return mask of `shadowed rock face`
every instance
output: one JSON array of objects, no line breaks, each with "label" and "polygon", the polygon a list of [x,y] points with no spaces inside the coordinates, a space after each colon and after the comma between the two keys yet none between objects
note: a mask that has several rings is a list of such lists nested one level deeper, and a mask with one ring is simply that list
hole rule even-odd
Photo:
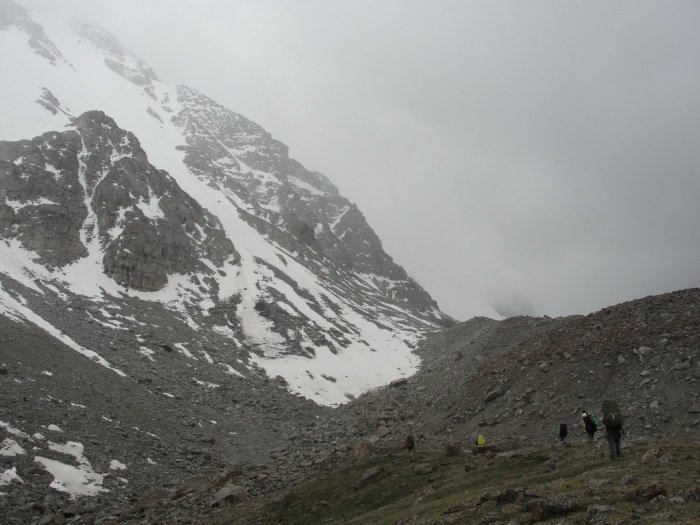
[{"label": "shadowed rock face", "polygon": [[[239,257],[216,217],[205,210],[166,173],[151,165],[137,138],[103,113],[93,110],[73,119],[75,130],[47,133],[30,140],[0,143],[0,191],[5,190],[6,198],[0,205],[0,230],[4,238],[18,238],[26,248],[39,254],[46,264],[61,267],[88,255],[90,243],[99,243],[105,273],[126,287],[144,291],[159,291],[168,281],[168,274],[201,273],[211,275],[211,266],[220,268],[224,261],[237,262]],[[402,305],[428,313],[438,310],[436,302],[384,251],[381,242],[356,206],[338,194],[337,189],[321,174],[310,172],[288,157],[287,148],[257,125],[187,88],[179,89],[179,102],[183,108],[173,122],[183,126],[186,141],[184,162],[192,174],[221,191],[222,195],[246,203],[237,213],[267,239],[291,253],[313,271],[329,267],[335,269],[332,278],[343,288],[355,288],[354,274],[375,274],[383,296]],[[62,110],[58,101],[49,104],[54,111]],[[206,265],[199,260],[208,259],[213,265]]]},{"label": "shadowed rock face", "polygon": [[75,122],[76,130],[45,134],[32,140],[0,143],[0,190],[5,190],[5,200],[0,208],[0,225],[4,237],[17,237],[25,248],[34,251],[52,266],[63,266],[87,255],[87,244],[98,243],[104,254],[103,265],[105,273],[124,286],[145,291],[159,290],[167,283],[168,274],[193,272],[212,273],[199,259],[205,258],[219,268],[228,259],[235,261],[239,258],[230,239],[226,237],[218,220],[181,189],[167,173],[152,166],[135,136],[119,128],[113,120],[100,111],[84,113]]},{"label": "shadowed rock face", "polygon": [[437,311],[439,305],[384,251],[381,241],[357,206],[339,194],[338,189],[322,174],[308,170],[289,156],[288,148],[258,125],[191,88],[180,85],[177,89],[177,101],[181,108],[171,121],[182,129],[187,144],[179,147],[184,153],[184,163],[193,174],[225,194],[246,203],[239,211],[240,216],[266,238],[291,253],[307,267],[318,269],[333,268],[338,272],[331,278],[345,287],[353,287],[353,283],[341,283],[346,279],[343,275],[368,274],[376,275],[383,294],[400,305],[423,312]]},{"label": "shadowed rock face", "polygon": [[5,191],[5,199],[0,205],[1,226],[4,237],[18,238],[24,247],[37,253],[52,265],[60,266],[70,263],[87,254],[87,250],[80,238],[80,229],[88,214],[83,190],[79,182],[79,163],[78,154],[82,147],[79,134],[73,132],[61,133],[48,133],[31,140],[16,142],[0,142],[0,189]]}]

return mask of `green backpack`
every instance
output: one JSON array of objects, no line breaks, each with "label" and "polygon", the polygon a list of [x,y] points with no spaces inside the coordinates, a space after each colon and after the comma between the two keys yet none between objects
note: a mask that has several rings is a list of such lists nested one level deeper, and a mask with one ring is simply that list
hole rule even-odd
[{"label": "green backpack", "polygon": [[596,415],[592,412],[588,412],[588,414],[591,419],[597,428],[599,425]]},{"label": "green backpack", "polygon": [[623,428],[623,417],[616,402],[612,400],[607,400],[603,402],[603,423],[606,428],[614,430]]}]

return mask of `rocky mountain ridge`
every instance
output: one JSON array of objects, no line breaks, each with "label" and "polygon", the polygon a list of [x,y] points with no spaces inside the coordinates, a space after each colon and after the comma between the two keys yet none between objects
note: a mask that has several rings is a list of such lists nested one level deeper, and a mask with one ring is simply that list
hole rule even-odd
[{"label": "rocky mountain ridge", "polygon": [[[583,436],[580,413],[585,410],[600,413],[603,399],[616,399],[626,417],[625,427],[630,436],[657,436],[696,439],[700,436],[700,391],[696,388],[700,377],[700,289],[689,289],[623,303],[583,316],[552,318],[515,317],[499,321],[478,317],[426,337],[417,350],[424,360],[421,370],[402,385],[381,390],[384,401],[401,408],[398,415],[384,420],[396,422],[392,433],[397,440],[404,433],[425,434],[427,440],[439,435],[439,447],[448,442],[471,446],[478,433],[497,440],[556,440],[557,421],[565,419]],[[377,404],[376,395],[365,398],[373,405]]]}]

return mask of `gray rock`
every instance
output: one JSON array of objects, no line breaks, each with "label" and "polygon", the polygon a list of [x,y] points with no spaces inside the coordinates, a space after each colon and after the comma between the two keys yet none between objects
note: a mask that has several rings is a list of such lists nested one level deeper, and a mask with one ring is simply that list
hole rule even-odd
[{"label": "gray rock", "polygon": [[497,399],[503,395],[504,393],[503,388],[499,387],[494,390],[488,393],[484,399],[484,403],[488,403]]},{"label": "gray rock", "polygon": [[369,469],[365,471],[361,477],[354,485],[354,490],[359,490],[363,488],[369,484],[374,483],[390,475],[390,472],[386,469],[384,467],[378,466]]},{"label": "gray rock", "polygon": [[211,507],[237,504],[247,500],[248,496],[245,488],[237,485],[227,484],[215,493],[210,503]]}]

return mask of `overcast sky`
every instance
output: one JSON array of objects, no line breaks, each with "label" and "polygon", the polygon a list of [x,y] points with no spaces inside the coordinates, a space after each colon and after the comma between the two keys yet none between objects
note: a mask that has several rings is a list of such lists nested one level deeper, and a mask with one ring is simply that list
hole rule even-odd
[{"label": "overcast sky", "polygon": [[[700,285],[700,1],[625,1],[267,0],[60,0],[58,17],[75,12],[115,33],[122,43],[150,65],[166,85],[187,84],[257,123],[290,148],[290,155],[309,169],[325,173],[364,214],[388,252],[450,314],[463,321],[473,316],[521,313],[556,316],[589,312],[644,296]],[[29,7],[47,0],[22,1]]]}]

